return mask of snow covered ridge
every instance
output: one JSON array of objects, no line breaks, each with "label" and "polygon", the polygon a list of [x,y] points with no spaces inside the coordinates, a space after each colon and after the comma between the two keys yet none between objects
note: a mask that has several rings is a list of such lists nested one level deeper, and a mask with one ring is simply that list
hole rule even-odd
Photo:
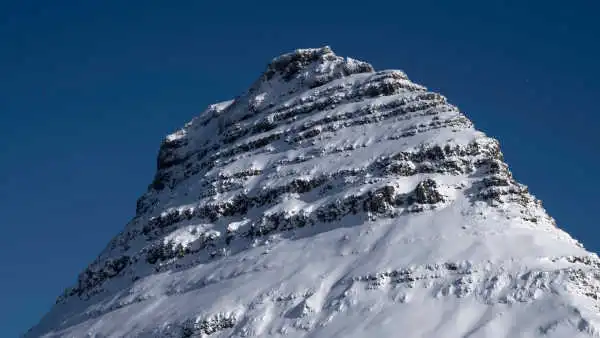
[{"label": "snow covered ridge", "polygon": [[59,298],[53,308],[25,337],[397,337],[399,332],[408,337],[600,337],[600,260],[559,228],[527,188],[514,179],[504,161],[499,142],[474,129],[473,123],[444,97],[410,81],[404,72],[396,70],[377,71],[367,62],[337,56],[329,47],[298,50],[275,58],[247,92],[233,100],[214,104],[179,130],[165,138],[159,150],[156,174],[146,193],[137,202],[136,215]]}]

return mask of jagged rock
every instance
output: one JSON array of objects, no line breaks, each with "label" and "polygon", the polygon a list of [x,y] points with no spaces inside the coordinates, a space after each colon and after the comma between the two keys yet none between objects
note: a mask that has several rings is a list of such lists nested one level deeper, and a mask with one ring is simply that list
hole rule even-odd
[{"label": "jagged rock", "polygon": [[415,195],[417,203],[426,204],[434,204],[440,202],[444,200],[442,196],[437,189],[437,183],[432,179],[426,179],[418,184],[415,190]]}]

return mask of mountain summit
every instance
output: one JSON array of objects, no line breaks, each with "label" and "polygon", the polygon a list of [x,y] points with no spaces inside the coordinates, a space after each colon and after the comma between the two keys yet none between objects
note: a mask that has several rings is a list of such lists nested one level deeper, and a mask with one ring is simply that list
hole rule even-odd
[{"label": "mountain summit", "polygon": [[60,297],[53,308],[25,337],[309,337],[313,338],[406,337],[444,338],[463,337],[600,337],[600,260],[559,228],[525,186],[513,180],[497,141],[476,130],[471,122],[443,96],[410,81],[404,72],[397,70],[376,71],[369,63],[338,56],[328,47],[298,50],[275,58],[248,91],[236,99],[214,104],[179,130],[165,138],[159,150],[156,174],[146,193],[137,201],[136,215]]}]

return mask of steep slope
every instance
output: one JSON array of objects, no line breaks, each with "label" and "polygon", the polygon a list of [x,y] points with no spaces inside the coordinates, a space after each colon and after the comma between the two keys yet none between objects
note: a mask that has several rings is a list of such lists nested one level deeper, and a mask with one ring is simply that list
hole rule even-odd
[{"label": "steep slope", "polygon": [[27,337],[474,337],[600,337],[600,260],[559,228],[525,187],[513,179],[496,141],[475,130],[471,122],[442,96],[410,81],[404,73],[396,70],[376,71],[367,63],[334,55],[329,47],[300,50],[275,58],[247,93],[231,101],[214,104],[180,130],[166,138],[160,148],[155,179],[137,203],[137,215],[86,270]]}]

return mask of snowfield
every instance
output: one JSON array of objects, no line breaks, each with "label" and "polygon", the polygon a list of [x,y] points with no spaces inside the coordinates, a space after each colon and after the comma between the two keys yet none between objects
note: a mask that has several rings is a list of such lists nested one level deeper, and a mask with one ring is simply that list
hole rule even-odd
[{"label": "snowfield", "polygon": [[451,338],[456,337],[600,337],[600,259],[560,229],[524,185],[513,180],[497,141],[476,130],[471,122],[444,97],[410,81],[404,72],[396,70],[376,71],[367,63],[335,55],[329,47],[298,50],[275,58],[248,91],[234,100],[215,104],[178,131],[166,137],[159,152],[156,177],[138,203],[136,216],[60,297],[54,307],[25,337],[308,337],[312,338],[395,337]]}]

